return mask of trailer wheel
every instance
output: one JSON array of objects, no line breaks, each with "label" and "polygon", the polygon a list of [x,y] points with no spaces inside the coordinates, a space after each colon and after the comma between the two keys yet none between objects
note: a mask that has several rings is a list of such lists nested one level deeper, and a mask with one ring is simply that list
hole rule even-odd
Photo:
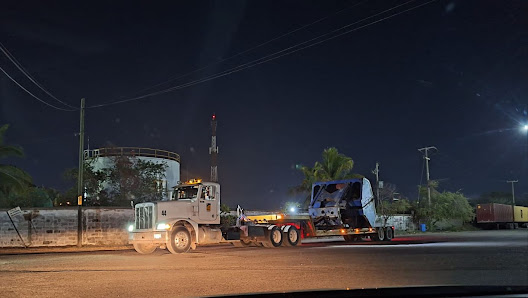
[{"label": "trailer wheel", "polygon": [[393,234],[393,229],[390,227],[389,227],[385,229],[385,239],[383,240],[388,241],[392,241],[394,235]]},{"label": "trailer wheel", "polygon": [[191,247],[191,237],[189,232],[186,227],[176,227],[172,232],[170,237],[170,241],[167,245],[168,250],[173,254],[183,253],[188,252]]},{"label": "trailer wheel", "polygon": [[382,227],[378,228],[377,229],[377,233],[371,236],[371,239],[375,241],[383,241],[385,239],[385,235],[384,228],[380,228]]},{"label": "trailer wheel", "polygon": [[149,254],[153,253],[156,249],[158,247],[154,244],[146,243],[134,243],[133,246],[136,251],[137,252],[141,254]]},{"label": "trailer wheel", "polygon": [[283,245],[288,246],[296,246],[299,244],[300,240],[300,232],[295,226],[291,225],[288,228],[287,232],[283,233],[283,238],[287,239],[286,240],[285,242],[283,239]]},{"label": "trailer wheel", "polygon": [[282,233],[280,229],[276,226],[273,226],[271,229],[266,231],[266,240],[261,243],[265,247],[278,247],[282,244],[283,240]]}]

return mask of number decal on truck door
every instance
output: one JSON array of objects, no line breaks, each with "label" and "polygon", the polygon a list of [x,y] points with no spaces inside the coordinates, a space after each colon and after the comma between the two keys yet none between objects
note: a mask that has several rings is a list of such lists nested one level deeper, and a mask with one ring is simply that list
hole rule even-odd
[{"label": "number decal on truck door", "polygon": [[162,210],[161,214],[163,215],[161,216],[166,216],[167,214],[166,210]]}]

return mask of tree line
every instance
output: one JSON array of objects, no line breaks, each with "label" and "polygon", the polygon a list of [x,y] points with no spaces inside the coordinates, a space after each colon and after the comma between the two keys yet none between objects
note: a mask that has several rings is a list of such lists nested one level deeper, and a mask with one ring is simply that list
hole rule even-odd
[{"label": "tree line", "polygon": [[[130,206],[130,202],[139,202],[159,200],[167,195],[167,186],[160,182],[164,180],[167,164],[146,161],[130,156],[115,156],[103,167],[97,166],[95,158],[85,161],[83,175],[85,200],[84,205],[95,206]],[[482,194],[479,198],[470,200],[460,192],[440,191],[438,182],[431,180],[431,207],[427,203],[425,185],[420,188],[419,200],[412,201],[404,197],[395,200],[396,186],[387,182],[381,190],[377,206],[379,214],[386,218],[394,214],[412,214],[417,220],[432,224],[445,219],[461,219],[468,222],[472,219],[475,204],[494,203],[511,204],[511,194],[504,192],[494,192]],[[14,157],[23,157],[24,153],[22,147],[5,144],[5,135],[9,126],[4,124],[0,129],[0,208],[25,207],[44,207],[77,205],[77,189],[76,185],[78,168],[66,169],[62,178],[71,183],[71,188],[62,191],[47,187],[39,187],[34,184],[30,174],[13,165],[3,163],[6,159]],[[320,161],[316,161],[313,166],[296,165],[296,168],[304,175],[301,183],[290,190],[290,195],[300,195],[304,198],[298,202],[288,202],[282,207],[286,210],[292,208],[307,208],[310,201],[311,186],[315,182],[365,177],[353,172],[354,162],[352,158],[338,152],[337,148],[327,148],[322,153]],[[528,194],[516,197],[517,205],[528,206]]]}]

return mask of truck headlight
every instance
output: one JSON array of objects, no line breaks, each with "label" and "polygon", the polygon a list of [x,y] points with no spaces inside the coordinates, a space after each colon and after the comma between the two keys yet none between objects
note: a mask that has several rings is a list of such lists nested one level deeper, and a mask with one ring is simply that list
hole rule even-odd
[{"label": "truck headlight", "polygon": [[160,223],[162,224],[158,224],[157,226],[157,230],[168,230],[172,227],[168,224]]},{"label": "truck headlight", "polygon": [[128,231],[131,232],[134,230],[134,225],[129,225],[128,227]]}]

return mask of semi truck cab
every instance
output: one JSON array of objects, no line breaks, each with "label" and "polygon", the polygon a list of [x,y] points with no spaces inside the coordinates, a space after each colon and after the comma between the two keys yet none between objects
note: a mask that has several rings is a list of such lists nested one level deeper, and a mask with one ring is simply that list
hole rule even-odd
[{"label": "semi truck cab", "polygon": [[166,248],[175,253],[185,252],[195,248],[197,244],[216,243],[222,241],[222,233],[215,225],[220,225],[220,184],[212,182],[204,182],[200,179],[194,179],[174,187],[165,200],[138,204],[134,205],[135,217],[135,223],[129,227],[129,241],[139,253],[151,253],[158,247]]}]

